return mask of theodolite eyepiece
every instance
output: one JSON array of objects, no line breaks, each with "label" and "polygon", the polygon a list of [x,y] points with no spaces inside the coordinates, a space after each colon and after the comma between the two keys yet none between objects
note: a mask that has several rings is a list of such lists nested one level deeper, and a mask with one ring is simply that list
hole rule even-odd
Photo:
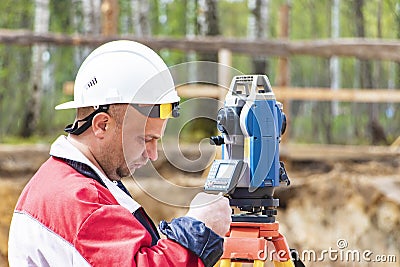
[{"label": "theodolite eyepiece", "polygon": [[210,144],[213,145],[219,146],[223,144],[224,144],[224,138],[221,136],[213,136],[211,137],[210,138]]}]

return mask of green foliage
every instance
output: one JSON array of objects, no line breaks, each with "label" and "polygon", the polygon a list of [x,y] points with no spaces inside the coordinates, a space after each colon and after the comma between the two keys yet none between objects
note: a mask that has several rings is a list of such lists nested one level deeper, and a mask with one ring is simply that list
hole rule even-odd
[{"label": "green foliage", "polygon": [[247,33],[247,23],[249,12],[247,5],[247,1],[218,1],[218,13],[220,21],[219,25],[223,36],[228,37],[246,37]]},{"label": "green foliage", "polygon": [[54,32],[69,33],[73,33],[74,29],[73,29],[71,12],[72,8],[72,1],[70,0],[54,0],[49,2],[50,14],[50,24],[49,31]]},{"label": "green foliage", "polygon": [[[18,133],[18,125],[20,124],[24,109],[27,90],[29,85],[30,67],[29,69],[31,50],[27,47],[5,45],[0,45],[0,140],[4,134],[15,135]],[[31,29],[33,18],[33,7],[32,2],[20,1],[4,0],[1,4],[0,28],[13,29]]]},{"label": "green foliage", "polygon": [[197,118],[193,120],[184,125],[179,134],[179,140],[183,142],[192,143],[198,143],[202,140],[204,139],[208,139],[210,136],[214,136],[219,134],[216,127],[216,122],[212,120],[204,118]]},{"label": "green foliage", "polygon": [[177,0],[173,1],[167,2],[165,9],[165,14],[167,18],[165,23],[168,25],[164,25],[161,35],[171,36],[177,37],[181,37],[186,35],[186,0]]},{"label": "green foliage", "polygon": [[[339,116],[330,116],[331,108],[330,103],[317,103],[292,101],[290,114],[290,138],[295,142],[365,144],[370,142],[369,128],[371,104],[339,103]],[[24,110],[28,103],[30,91],[30,75],[35,70],[31,63],[32,52],[30,47],[14,45],[0,45],[0,141],[15,142],[12,137],[20,132]],[[44,90],[41,115],[35,136],[50,136],[50,140],[62,132],[63,127],[74,119],[74,111],[54,111],[54,106],[59,103],[70,100],[73,96],[65,95],[62,90],[64,82],[73,81],[78,67],[75,62],[82,62],[83,58],[77,54],[77,47],[67,46],[48,46],[48,69],[52,85]],[[305,40],[331,38],[331,0],[297,0],[291,1],[290,18],[290,40]],[[200,10],[188,15],[190,5],[196,5],[196,0],[150,0],[150,12],[148,18],[150,22],[152,35],[182,38],[187,34],[189,23],[195,23]],[[400,37],[400,14],[397,8],[398,0],[370,0],[364,2],[363,12],[365,23],[365,35],[369,38],[380,37],[394,39]],[[290,58],[290,85],[297,86],[330,87],[329,59],[324,58],[314,58],[310,56],[295,56]],[[218,5],[218,18],[221,35],[225,37],[246,38],[250,12],[247,0],[219,0]],[[82,5],[81,1],[63,0],[50,0],[50,31],[65,34],[82,32]],[[8,29],[33,29],[35,1],[26,1],[2,0],[1,6],[0,27]],[[396,63],[385,61],[373,61],[372,66],[373,86],[377,88],[400,87],[400,66]],[[400,133],[400,112],[397,104],[378,104],[378,121],[384,129],[389,142],[394,140]],[[340,59],[341,75],[341,88],[359,88],[359,60],[344,57]],[[355,37],[354,8],[354,1],[340,1],[340,37]],[[134,26],[131,19],[133,11],[129,0],[119,0],[120,14],[119,29],[122,34],[134,34]],[[288,0],[269,1],[269,38],[277,38],[279,31],[279,10]],[[188,55],[182,51],[160,49],[159,53],[169,66],[189,61]],[[211,132],[192,128],[196,125],[208,125],[208,121],[187,124],[182,133],[182,138],[201,140],[208,137]],[[244,54],[233,54],[232,67],[246,74],[252,73],[252,57]],[[277,57],[269,57],[268,62],[268,75],[273,88],[277,74]],[[381,1],[380,27],[378,27],[378,13]],[[35,142],[35,137],[28,142]]]},{"label": "green foliage", "polygon": [[[370,144],[371,136],[370,137],[369,118],[363,110],[368,110],[369,104],[340,103],[340,115],[331,118],[331,130],[332,140],[327,142],[324,127],[317,118],[321,109],[312,109],[317,104],[314,102],[305,102],[302,111],[297,115],[292,117],[290,121],[290,139],[300,143],[328,143],[336,144],[359,145],[365,145]],[[399,104],[387,104],[381,107],[382,111],[379,116],[378,120],[386,131],[385,131],[388,143],[391,143],[398,137],[400,128],[398,124],[393,124],[394,121],[399,121],[400,115],[398,111]],[[356,134],[354,125],[357,125],[357,132]],[[327,101],[321,104],[330,105]],[[354,113],[358,113],[355,117]],[[357,139],[353,137],[357,135]]]},{"label": "green foliage", "polygon": [[34,18],[33,19],[34,10],[33,1],[25,1],[5,0],[1,0],[1,5],[0,28],[15,29],[32,29],[33,22]]},{"label": "green foliage", "polygon": [[28,67],[30,62],[30,49],[26,47],[14,47],[1,45],[0,48],[1,59],[0,68],[0,114],[0,136],[5,133],[12,134],[17,134],[18,130],[18,126],[21,122],[25,105],[27,105],[26,100],[26,96],[28,91],[30,72]]},{"label": "green foliage", "polygon": [[161,26],[159,17],[160,11],[160,1],[158,0],[149,0],[150,2],[150,6],[152,11],[149,16],[149,18],[151,26],[151,30],[153,35],[159,35],[164,27],[166,27],[166,25],[162,25]]},{"label": "green foliage", "polygon": [[118,28],[120,29],[121,33],[121,34],[125,34],[129,32],[133,33],[134,31],[131,18],[132,16],[132,9],[129,2],[128,1],[120,0],[118,2],[120,10],[119,12],[120,16],[119,24]]},{"label": "green foliage", "polygon": [[64,111],[55,111],[54,108],[56,105],[73,99],[73,95],[65,95],[63,91],[64,82],[73,81],[76,73],[78,69],[73,62],[75,48],[71,47],[64,47],[62,48],[54,47],[50,49],[52,55],[49,63],[53,68],[52,73],[53,79],[53,88],[47,92],[45,92],[48,97],[44,98],[47,100],[42,104],[43,115],[40,122],[39,127],[45,133],[49,133],[53,134],[53,132],[64,128],[65,125],[72,122],[76,113],[72,110]]},{"label": "green foliage", "polygon": [[291,6],[291,15],[292,13],[290,24],[290,31],[291,39],[305,39],[326,38],[330,38],[330,5],[326,1],[304,0],[298,1],[292,1]]}]

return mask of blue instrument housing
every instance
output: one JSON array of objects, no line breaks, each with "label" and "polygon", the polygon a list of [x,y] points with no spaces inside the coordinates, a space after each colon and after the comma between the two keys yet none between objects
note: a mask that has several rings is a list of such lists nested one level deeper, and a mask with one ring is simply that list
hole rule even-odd
[{"label": "blue instrument housing", "polygon": [[250,188],[258,188],[267,186],[278,187],[280,182],[279,175],[280,166],[279,157],[279,144],[281,136],[282,121],[283,113],[277,104],[276,100],[269,99],[267,100],[255,100],[248,113],[245,120],[245,125],[248,135],[248,149],[250,176]]}]

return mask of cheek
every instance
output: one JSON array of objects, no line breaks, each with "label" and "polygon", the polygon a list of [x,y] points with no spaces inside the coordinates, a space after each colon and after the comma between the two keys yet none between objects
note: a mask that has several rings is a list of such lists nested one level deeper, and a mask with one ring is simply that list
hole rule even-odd
[{"label": "cheek", "polygon": [[128,164],[135,160],[140,158],[143,154],[146,148],[144,140],[142,137],[145,131],[144,124],[140,121],[134,121],[136,122],[128,123],[124,124],[122,135],[122,144],[125,158]]},{"label": "cheek", "polygon": [[137,159],[141,157],[146,148],[144,141],[140,140],[139,141],[137,137],[133,137],[129,138],[124,138],[123,147],[124,155],[128,162],[132,160]]}]

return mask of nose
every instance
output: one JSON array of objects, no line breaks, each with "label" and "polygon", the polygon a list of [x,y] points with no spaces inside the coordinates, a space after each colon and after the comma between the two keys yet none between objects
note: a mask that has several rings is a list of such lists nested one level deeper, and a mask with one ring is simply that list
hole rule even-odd
[{"label": "nose", "polygon": [[157,160],[158,156],[157,145],[157,141],[155,140],[153,140],[149,142],[146,142],[145,157],[153,161]]}]

